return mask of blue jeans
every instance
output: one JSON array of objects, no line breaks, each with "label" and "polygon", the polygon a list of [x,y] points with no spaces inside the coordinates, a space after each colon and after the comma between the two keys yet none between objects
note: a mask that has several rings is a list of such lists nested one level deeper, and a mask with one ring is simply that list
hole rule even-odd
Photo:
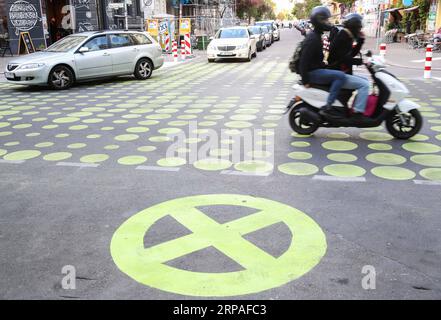
[{"label": "blue jeans", "polygon": [[314,83],[324,85],[331,85],[330,90],[327,101],[327,106],[331,106],[337,98],[339,92],[346,80],[346,74],[342,71],[326,69],[316,69],[308,73],[311,83]]},{"label": "blue jeans", "polygon": [[346,75],[346,80],[342,88],[347,89],[352,89],[357,90],[357,94],[354,105],[354,108],[356,112],[364,113],[367,103],[369,92],[369,81],[365,78],[360,76],[354,75]]}]

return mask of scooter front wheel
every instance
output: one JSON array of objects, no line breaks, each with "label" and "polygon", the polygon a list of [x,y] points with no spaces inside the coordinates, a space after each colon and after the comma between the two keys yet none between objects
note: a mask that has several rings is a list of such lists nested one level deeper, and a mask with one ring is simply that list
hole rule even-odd
[{"label": "scooter front wheel", "polygon": [[394,110],[386,119],[386,127],[389,133],[393,136],[398,139],[409,139],[415,135],[422,129],[423,119],[420,113],[417,109],[413,109],[408,112],[398,112]]},{"label": "scooter front wheel", "polygon": [[[289,114],[289,122],[290,126],[296,133],[304,135],[312,134],[314,132],[319,128],[319,123],[313,122],[307,120],[302,117],[301,110],[305,108],[307,109],[311,109],[311,107],[305,103],[300,103],[300,104],[292,108]],[[311,112],[315,112],[312,109]]]}]

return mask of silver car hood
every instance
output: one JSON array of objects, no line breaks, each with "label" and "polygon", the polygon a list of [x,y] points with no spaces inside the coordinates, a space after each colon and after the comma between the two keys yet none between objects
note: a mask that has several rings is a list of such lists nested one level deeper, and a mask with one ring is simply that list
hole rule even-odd
[{"label": "silver car hood", "polygon": [[40,51],[42,52],[38,52],[30,54],[15,58],[7,63],[10,64],[19,64],[19,65],[27,63],[35,63],[48,62],[52,59],[58,59],[68,57],[70,57],[72,53],[70,52],[56,52]]}]

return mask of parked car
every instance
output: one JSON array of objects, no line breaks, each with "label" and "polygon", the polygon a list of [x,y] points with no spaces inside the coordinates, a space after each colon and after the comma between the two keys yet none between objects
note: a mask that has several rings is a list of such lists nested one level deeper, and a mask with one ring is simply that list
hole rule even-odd
[{"label": "parked car", "polygon": [[251,34],[256,36],[256,41],[257,51],[261,51],[265,49],[266,49],[266,45],[265,34],[261,26],[250,26],[248,29]]},{"label": "parked car", "polygon": [[244,59],[251,62],[252,57],[256,57],[257,53],[257,42],[256,36],[250,33],[247,27],[232,27],[230,28],[222,28],[218,30],[214,38],[211,38],[211,41],[207,48],[207,52],[208,62],[213,62],[217,59]]},{"label": "parked car", "polygon": [[273,20],[269,20],[271,21],[261,21],[254,23],[257,25],[265,25],[270,27],[271,28],[273,41],[279,41],[280,39],[280,31]]},{"label": "parked car", "polygon": [[266,43],[266,47],[270,47],[273,42],[273,40],[272,31],[271,31],[269,26],[259,26],[262,30],[264,33],[264,35]]},{"label": "parked car", "polygon": [[54,89],[66,89],[72,86],[77,81],[116,76],[134,74],[137,79],[144,80],[151,77],[153,70],[160,68],[164,62],[160,45],[146,32],[128,31],[97,31],[73,34],[59,40],[45,50],[11,60],[6,66],[5,77],[9,83],[28,85],[48,85]]}]

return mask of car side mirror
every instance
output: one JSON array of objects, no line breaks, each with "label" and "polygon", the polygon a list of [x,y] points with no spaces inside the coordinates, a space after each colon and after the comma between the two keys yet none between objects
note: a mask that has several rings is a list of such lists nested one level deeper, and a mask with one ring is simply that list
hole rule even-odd
[{"label": "car side mirror", "polygon": [[89,48],[87,47],[82,47],[79,49],[79,53],[84,53],[89,52]]},{"label": "car side mirror", "polygon": [[372,57],[372,51],[371,50],[367,50],[367,53],[366,51],[365,56],[370,57]]},{"label": "car side mirror", "polygon": [[209,36],[209,39],[210,41],[215,39],[214,38],[212,35],[210,38]]}]

